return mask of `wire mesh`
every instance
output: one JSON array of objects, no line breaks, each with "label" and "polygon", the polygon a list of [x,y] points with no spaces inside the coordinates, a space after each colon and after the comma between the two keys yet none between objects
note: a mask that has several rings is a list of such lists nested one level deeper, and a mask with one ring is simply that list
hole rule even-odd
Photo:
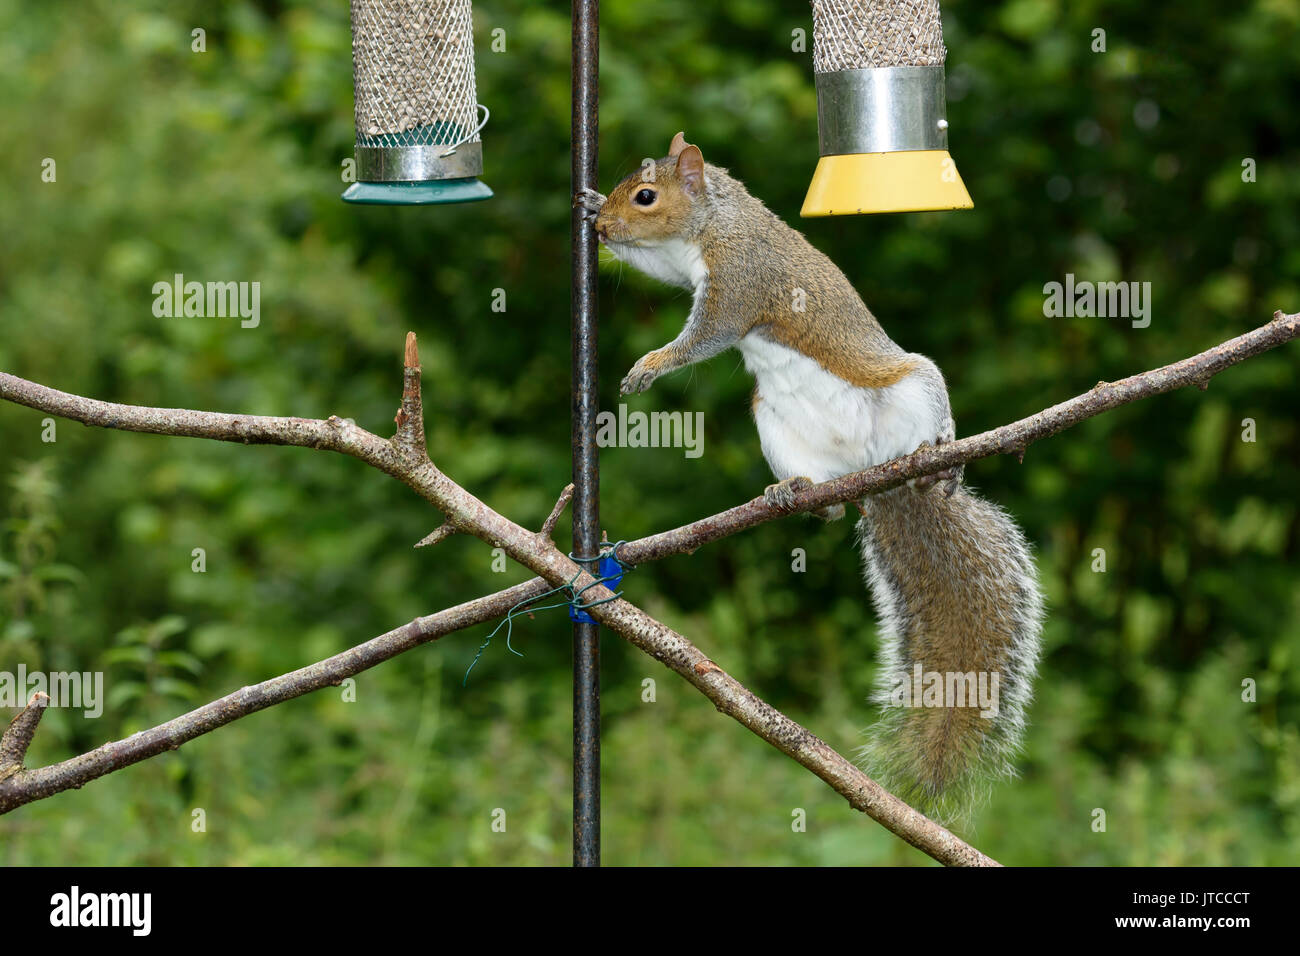
[{"label": "wire mesh", "polygon": [[473,51],[471,0],[351,0],[356,129],[358,146],[450,145],[479,141]]},{"label": "wire mesh", "polygon": [[813,0],[814,64],[815,74],[879,67],[942,65],[946,57],[938,0]]}]

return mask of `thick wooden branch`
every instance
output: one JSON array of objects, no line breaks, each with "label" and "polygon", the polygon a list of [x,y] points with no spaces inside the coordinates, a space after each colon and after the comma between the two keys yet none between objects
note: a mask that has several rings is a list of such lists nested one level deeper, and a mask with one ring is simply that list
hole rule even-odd
[{"label": "thick wooden branch", "polygon": [[734,508],[665,532],[628,542],[621,553],[633,565],[695,550],[701,546],[781,516],[806,512],[836,503],[853,501],[897,486],[909,480],[997,454],[1022,454],[1030,444],[1058,433],[1089,418],[1135,401],[1193,385],[1203,390],[1211,377],[1238,363],[1300,337],[1300,313],[1288,315],[1278,311],[1270,323],[1186,359],[1111,383],[1101,382],[1087,392],[1015,422],[976,435],[925,448],[877,466],[815,485],[797,496],[791,509],[783,512],[767,504],[761,496]]},{"label": "thick wooden branch", "polygon": [[[549,588],[538,579],[415,620],[323,661],[236,691],[170,721],[64,761],[36,769],[20,770],[22,757],[45,703],[29,705],[13,722],[0,745],[0,814],[59,792],[77,788],[104,775],[165,752],[178,749],[184,743],[243,717],[318,689],[335,685],[399,654],[460,629],[499,617],[520,602],[541,596]],[[4,773],[6,762],[16,759],[17,764],[8,776]]]},{"label": "thick wooden branch", "polygon": [[[851,805],[939,862],[951,866],[999,866],[997,862],[890,793],[814,734],[755,695],[682,636],[622,598],[588,609],[591,616],[690,682],[726,714],[821,778]],[[594,588],[589,594],[601,596]]]},{"label": "thick wooden branch", "polygon": [[[563,506],[563,497],[538,535],[499,515],[441,473],[424,454],[422,417],[409,406],[419,404],[418,365],[413,338],[408,339],[403,407],[398,416],[398,434],[389,442],[334,416],[325,421],[135,407],[86,399],[0,373],[0,398],[99,427],[250,443],[269,443],[325,448],[354,456],[406,483],[446,514],[448,526],[477,535],[540,575],[531,582],[423,619],[428,622],[452,614],[447,630],[498,615],[522,599],[571,581],[579,588],[595,580],[556,548],[548,536]],[[685,551],[771,519],[861,497],[958,464],[999,453],[1022,453],[1029,443],[1119,405],[1188,385],[1202,386],[1218,371],[1300,335],[1300,316],[1278,313],[1271,323],[1192,358],[1115,383],[1101,383],[1087,393],[1015,423],[811,487],[784,513],[768,507],[761,498],[686,526],[625,545],[621,557],[634,564]],[[723,711],[818,775],[861,810],[939,861],[952,864],[986,864],[994,862],[891,795],[812,734],[770,707],[733,679],[683,637],[623,600],[592,607],[592,616],[689,680]],[[402,633],[420,622],[415,622],[327,661],[243,690],[153,729],[50,767],[20,771],[0,785],[0,812],[89,780],[167,749],[239,717],[328,684],[315,669],[347,676],[413,646]],[[386,640],[391,653],[368,657],[362,649]],[[612,595],[597,585],[584,595],[589,601]]]}]

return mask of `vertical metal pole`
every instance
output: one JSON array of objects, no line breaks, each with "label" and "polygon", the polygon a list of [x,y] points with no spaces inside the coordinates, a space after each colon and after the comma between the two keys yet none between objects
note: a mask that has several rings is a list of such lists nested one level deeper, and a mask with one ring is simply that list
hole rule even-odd
[{"label": "vertical metal pole", "polygon": [[[572,500],[574,555],[586,557],[598,554],[600,532],[598,497],[599,474],[595,436],[598,407],[597,292],[597,247],[593,229],[576,207],[572,219],[572,448],[574,495]],[[574,667],[573,744],[574,775],[573,858],[574,866],[598,866],[600,862],[600,777],[599,626],[575,622],[573,644]],[[598,0],[572,0],[572,191],[597,187],[597,150]]]}]

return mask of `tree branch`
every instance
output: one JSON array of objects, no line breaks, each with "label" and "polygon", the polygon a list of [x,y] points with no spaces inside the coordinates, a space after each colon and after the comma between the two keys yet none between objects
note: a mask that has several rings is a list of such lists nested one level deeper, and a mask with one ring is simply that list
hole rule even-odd
[{"label": "tree branch", "polygon": [[[435,640],[454,631],[499,617],[521,601],[541,596],[548,588],[539,578],[415,620],[332,657],[235,692],[157,726],[64,761],[37,769],[20,770],[21,761],[45,705],[35,700],[12,722],[0,745],[0,814],[68,789],[74,789],[107,774],[163,753],[242,717],[342,681],[410,649]],[[12,751],[18,764],[7,777],[3,768],[13,765]]]},{"label": "tree branch", "polygon": [[1111,383],[1100,382],[1089,391],[1030,416],[983,433],[923,449],[868,469],[818,484],[797,495],[790,510],[782,511],[767,504],[762,496],[728,510],[674,529],[627,543],[620,552],[632,565],[676,554],[693,552],[700,546],[785,515],[807,512],[832,504],[853,501],[897,486],[911,479],[998,454],[1022,454],[1029,445],[1101,413],[1138,400],[1194,385],[1203,390],[1211,378],[1233,365],[1300,337],[1300,313],[1287,315],[1276,311],[1272,322],[1191,357]]},{"label": "tree branch", "polygon": [[848,800],[849,804],[942,864],[953,866],[994,866],[998,863],[890,793],[814,734],[752,693],[681,635],[622,598],[587,610],[595,619],[689,681],[726,714],[818,776]]}]

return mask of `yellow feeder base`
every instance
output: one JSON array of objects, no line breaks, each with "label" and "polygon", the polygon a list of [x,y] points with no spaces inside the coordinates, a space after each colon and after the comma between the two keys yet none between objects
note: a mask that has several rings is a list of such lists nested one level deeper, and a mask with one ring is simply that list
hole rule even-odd
[{"label": "yellow feeder base", "polygon": [[973,208],[973,203],[947,150],[907,150],[889,152],[824,156],[820,158],[800,214],[804,218],[840,215],[962,209]]}]

